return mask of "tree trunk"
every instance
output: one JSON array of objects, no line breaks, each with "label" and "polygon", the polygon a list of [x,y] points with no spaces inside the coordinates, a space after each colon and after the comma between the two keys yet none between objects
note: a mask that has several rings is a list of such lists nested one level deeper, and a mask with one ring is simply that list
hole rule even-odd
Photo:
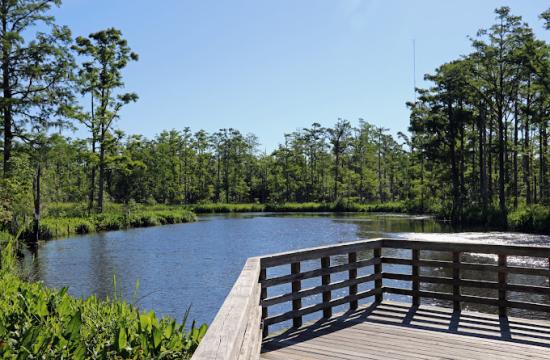
[{"label": "tree trunk", "polygon": [[378,179],[379,195],[379,199],[382,203],[384,200],[382,183],[381,164],[381,159],[382,153],[381,155],[382,137],[382,131],[380,128],[379,130],[378,152]]},{"label": "tree trunk", "polygon": [[488,198],[487,170],[486,153],[486,149],[485,145],[486,141],[486,134],[485,113],[482,108],[480,112],[479,123],[479,169],[480,177],[479,175],[480,183],[480,195],[482,207],[483,217],[486,221],[487,216]]},{"label": "tree trunk", "polygon": [[501,216],[502,223],[506,228],[507,224],[507,210],[506,205],[505,182],[505,149],[506,149],[504,137],[504,122],[502,109],[503,108],[499,107],[497,116],[498,126],[498,152],[499,174],[499,205]]},{"label": "tree trunk", "polygon": [[40,230],[41,208],[41,184],[42,168],[39,160],[37,167],[35,177],[33,184],[34,196],[34,207],[33,230],[33,240],[35,243],[38,242],[40,235]]},{"label": "tree trunk", "polygon": [[547,182],[548,180],[546,174],[546,156],[545,152],[547,139],[546,135],[546,131],[544,123],[543,114],[541,114],[539,129],[539,180],[539,203],[545,203],[546,197]]},{"label": "tree trunk", "polygon": [[[4,128],[3,129],[4,135],[3,164],[4,178],[10,177],[11,172],[10,160],[11,158],[11,153],[13,145],[13,129],[12,106],[11,102],[12,94],[10,80],[10,67],[9,50],[7,46],[3,46],[2,67],[3,77],[2,75],[3,103],[2,110]],[[2,21],[2,28],[4,36],[7,36],[7,20],[4,14]]]},{"label": "tree trunk", "polygon": [[526,202],[528,206],[532,203],[531,190],[530,157],[530,108],[531,104],[530,87],[530,77],[527,84],[527,89],[526,108],[524,116],[524,136],[522,160],[523,166],[523,170]]},{"label": "tree trunk", "polygon": [[[96,164],[92,164],[92,170],[91,168],[88,202],[88,211],[89,215],[93,210],[94,206],[96,175]],[[95,123],[94,102],[93,90],[92,89],[91,102],[91,120],[90,125],[92,136],[91,147],[92,145],[92,154],[95,155],[96,153],[96,144],[97,140]]]},{"label": "tree trunk", "polygon": [[103,211],[104,186],[105,182],[105,152],[104,137],[103,135],[100,143],[99,170],[99,185],[98,189],[97,208],[98,213],[102,213]]},{"label": "tree trunk", "polygon": [[517,96],[514,102],[514,140],[513,161],[513,188],[514,204],[514,208],[517,209],[518,205],[518,146],[518,101]]},{"label": "tree trunk", "polygon": [[459,186],[459,174],[457,161],[456,148],[456,142],[457,134],[455,120],[451,102],[448,102],[447,107],[447,114],[449,125],[449,149],[451,164],[452,199],[451,220],[454,225],[458,225],[460,221],[459,208],[459,199],[460,195]]}]

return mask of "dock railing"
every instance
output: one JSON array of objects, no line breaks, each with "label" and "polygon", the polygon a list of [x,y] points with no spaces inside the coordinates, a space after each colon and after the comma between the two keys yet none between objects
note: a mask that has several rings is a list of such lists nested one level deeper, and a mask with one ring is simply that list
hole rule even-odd
[{"label": "dock railing", "polygon": [[[514,308],[550,313],[550,247],[487,244],[474,242],[426,241],[395,239],[372,239],[287,252],[248,259],[244,268],[214,320],[192,359],[196,360],[215,359],[259,359],[262,339],[268,335],[270,326],[290,320],[293,327],[302,327],[304,315],[319,313],[322,318],[330,318],[334,307],[348,304],[350,310],[358,309],[360,299],[373,298],[373,302],[382,302],[385,293],[411,296],[413,305],[420,305],[422,297],[451,301],[455,311],[460,311],[464,302],[494,306],[500,316],[506,316],[507,309]],[[535,286],[528,283],[513,283],[507,279],[509,274],[519,274],[546,278],[545,286]],[[485,254],[496,256],[496,263],[464,262],[461,257],[465,253]],[[462,271],[479,271],[495,274],[498,281],[465,279],[462,275]],[[509,264],[509,257],[535,258],[546,267],[528,267]],[[533,302],[508,299],[508,292],[515,292],[542,295],[543,302]],[[475,296],[462,294],[462,288],[474,288],[492,290],[497,296]],[[428,276],[421,274],[423,268],[448,269],[453,276]],[[427,259],[422,256],[424,251],[448,253],[451,260],[441,260]],[[421,284],[441,284],[449,286],[453,291],[445,292],[423,290]],[[386,256],[384,249],[399,249],[410,250],[410,256],[405,258]],[[402,265],[410,269],[409,274],[384,271],[384,264]],[[282,294],[271,295],[268,288],[290,283],[290,291]],[[287,274],[268,277],[269,269],[288,265]],[[411,284],[408,288],[386,286],[384,279],[401,281]],[[320,285],[307,288],[302,288],[302,280],[320,278]],[[270,308],[287,302],[289,310],[271,315]],[[302,270],[302,263],[319,262],[315,269]],[[346,295],[334,298],[332,291],[347,288]],[[313,305],[304,306],[301,301],[305,298],[318,300]],[[344,280],[333,281],[332,274],[344,273]],[[359,284],[371,284],[370,288],[358,292]],[[368,274],[358,275],[361,268],[371,269]],[[338,257],[338,263],[333,262],[334,257]],[[342,263],[342,257],[347,258],[347,262]]]}]

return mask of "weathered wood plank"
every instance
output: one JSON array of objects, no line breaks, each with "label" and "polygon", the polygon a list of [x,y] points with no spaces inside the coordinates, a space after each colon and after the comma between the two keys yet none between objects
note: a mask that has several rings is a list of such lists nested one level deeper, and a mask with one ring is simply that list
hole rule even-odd
[{"label": "weathered wood plank", "polygon": [[[357,263],[357,254],[356,252],[352,252],[348,254],[348,264],[353,265]],[[351,268],[348,272],[348,278],[352,281],[357,278],[357,268]],[[350,284],[349,289],[349,295],[353,295],[357,294],[358,288],[357,284]],[[350,302],[350,309],[353,310],[358,308],[358,302],[359,301],[355,300]]]},{"label": "weathered wood plank", "polygon": [[[511,328],[511,338],[502,330],[498,316],[466,312],[459,313],[459,321],[460,325],[456,331],[448,330],[449,322],[453,321],[452,310],[430,306],[422,306],[414,311],[413,323],[417,323],[420,317],[428,320],[434,316],[438,319],[443,313],[448,316],[441,321],[441,326],[435,328],[429,320],[423,325],[408,325],[402,321],[409,316],[411,309],[404,304],[396,304],[383,302],[365,316],[361,316],[361,309],[356,313],[337,315],[330,320],[312,324],[314,328],[308,332],[308,325],[296,332],[290,333],[287,339],[280,337],[265,340],[261,359],[382,359],[407,360],[412,358],[428,360],[439,359],[466,359],[481,360],[490,359],[509,360],[550,359],[550,336],[545,337],[538,333],[530,334]],[[531,324],[550,329],[550,322],[540,322],[508,318],[507,323],[514,324],[519,323],[527,327]],[[481,321],[482,327],[472,327],[463,323]]]},{"label": "weathered wood plank", "polygon": [[293,274],[276,277],[262,280],[261,283],[262,287],[269,287],[282,284],[289,283],[295,280],[303,280],[317,277],[322,276],[328,274],[332,274],[345,271],[349,271],[364,267],[371,266],[381,261],[381,259],[376,259],[372,258],[370,259],[358,261],[354,263],[344,264],[330,267],[326,269],[321,268],[308,271],[302,272],[298,274]]},{"label": "weathered wood plank", "polygon": [[249,258],[246,263],[242,271],[203,339],[195,352],[193,356],[193,360],[231,360],[239,358],[247,330],[251,331],[255,328],[258,333],[260,330],[260,326],[259,317],[250,318],[250,311],[258,306],[260,267],[260,262],[259,258]]},{"label": "weathered wood plank", "polygon": [[[453,265],[454,263],[453,270],[453,297],[457,299],[460,297],[461,293],[460,287],[463,283],[460,278],[460,260],[461,252],[453,252]],[[453,309],[456,311],[461,311],[461,306],[460,301],[457,300],[453,301]]]},{"label": "weathered wood plank", "polygon": [[[329,288],[322,292],[322,299],[323,303],[328,303],[331,299],[331,289]],[[321,277],[321,282],[322,286],[329,286],[331,282],[331,278],[330,274],[326,274]],[[330,257],[321,257],[321,268],[325,269],[330,268]],[[323,310],[323,318],[330,318],[332,315],[332,307],[328,307]]]},{"label": "weathered wood plank", "polygon": [[[302,308],[302,302],[301,297],[297,297],[292,300],[292,310],[297,311]],[[292,293],[297,293],[301,291],[301,280],[294,280],[291,284]],[[301,268],[300,262],[292,262],[291,265],[291,274],[296,274],[300,273],[300,266]],[[294,328],[295,327],[300,327],[302,324],[302,315],[297,315],[292,318]]]},{"label": "weathered wood plank", "polygon": [[[412,285],[412,290],[416,292],[420,290],[420,280],[419,282],[420,271],[419,267],[415,262],[417,263],[420,259],[420,250],[416,249],[412,249],[411,251],[412,265],[411,275]],[[419,306],[421,301],[421,298],[417,296],[413,296],[413,297],[412,301],[414,306]]]},{"label": "weathered wood plank", "polygon": [[[378,262],[374,265],[374,271],[375,275],[380,276],[380,277],[375,280],[375,289],[377,290],[382,289],[383,285],[383,281],[381,276],[382,272],[382,261]],[[382,255],[382,251],[381,247],[380,247],[373,249],[374,258],[377,259],[381,259]],[[378,302],[382,302],[383,300],[383,291],[378,291],[376,294],[375,301]]]},{"label": "weathered wood plank", "polygon": [[306,289],[295,292],[288,293],[273,297],[262,300],[262,306],[266,307],[300,298],[301,298],[339,289],[350,286],[356,286],[359,284],[373,281],[382,275],[370,274],[352,279],[344,280],[332,283],[326,285],[322,285]]},{"label": "weathered wood plank", "polygon": [[[506,289],[507,277],[507,273],[504,271],[499,271],[498,276],[499,288],[498,292],[499,306],[499,316],[506,316],[507,312],[506,304],[507,302],[507,294]],[[498,254],[498,267],[507,267],[507,254]]]},{"label": "weathered wood plank", "polygon": [[261,263],[261,267],[264,268],[287,264],[298,261],[314,260],[325,256],[329,256],[370,249],[371,249],[381,246],[381,239],[375,239],[373,240],[363,240],[319,247],[286,252],[277,254],[268,255],[260,257]]},{"label": "weathered wood plank", "polygon": [[414,240],[392,239],[381,239],[382,247],[387,248],[412,249],[439,251],[476,253],[515,256],[528,256],[542,258],[546,258],[550,257],[550,247],[529,246],[517,245],[486,244],[477,242],[464,242],[454,241],[450,242],[433,240]]},{"label": "weathered wood plank", "polygon": [[328,307],[335,307],[344,304],[348,303],[354,300],[359,300],[365,298],[374,296],[378,293],[382,291],[382,289],[374,289],[366,291],[360,292],[354,295],[350,295],[335,299],[334,299],[327,303],[321,303],[285,313],[269,317],[264,320],[265,324],[271,325],[291,319],[297,316],[301,316],[320,311]]},{"label": "weathered wood plank", "polygon": [[424,260],[414,261],[410,259],[406,259],[389,257],[383,257],[381,262],[387,264],[410,265],[415,265],[423,267],[450,268],[458,267],[463,270],[487,271],[492,272],[504,271],[511,274],[518,274],[540,276],[550,276],[550,270],[539,268],[529,268],[513,266],[501,267],[497,265],[486,264],[466,263],[462,262],[459,264],[455,264],[451,261],[431,260]]},{"label": "weathered wood plank", "polygon": [[[267,318],[268,314],[268,307],[266,306],[262,306],[261,313],[261,318],[262,336],[264,337],[268,335],[269,329],[268,331],[268,326],[264,324],[264,319]],[[267,288],[265,287],[261,287],[260,299],[260,303],[265,299],[267,298]],[[259,281],[261,282],[265,280],[267,276],[267,270],[265,269],[261,269],[260,272]]]}]

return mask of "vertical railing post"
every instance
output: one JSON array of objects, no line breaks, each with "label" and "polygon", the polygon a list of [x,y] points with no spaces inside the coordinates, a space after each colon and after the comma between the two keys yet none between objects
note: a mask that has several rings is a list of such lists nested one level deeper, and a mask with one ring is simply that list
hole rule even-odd
[{"label": "vertical railing post", "polygon": [[[292,300],[292,310],[295,311],[300,310],[302,306],[302,301],[300,297],[296,299]],[[292,282],[291,286],[292,288],[292,293],[298,293],[301,289],[301,280],[296,280]],[[291,263],[291,274],[300,274],[300,262]],[[293,327],[297,328],[302,326],[302,316],[297,316],[293,318]]]},{"label": "vertical railing post", "polygon": [[498,265],[499,269],[498,274],[498,279],[499,287],[498,294],[499,312],[499,316],[507,316],[507,296],[506,292],[507,280],[507,273],[506,269],[507,265],[507,255],[499,254],[498,257]]},{"label": "vertical railing post", "polygon": [[[321,268],[326,270],[330,268],[330,257],[321,257]],[[331,290],[322,292],[322,298],[323,304],[328,304],[331,300]],[[322,275],[321,280],[323,286],[330,285],[331,277],[330,273]],[[332,315],[332,307],[327,307],[323,309],[323,318],[330,318]]]},{"label": "vertical railing post", "polygon": [[382,261],[381,263],[382,249],[380,248],[375,248],[373,253],[374,253],[375,264],[374,265],[374,272],[377,277],[376,276],[375,283],[375,289],[378,291],[375,296],[375,300],[378,304],[379,303],[383,301],[383,294],[382,289],[383,285],[382,278]]},{"label": "vertical railing post", "polygon": [[420,259],[420,250],[416,249],[412,249],[412,285],[413,297],[412,301],[414,306],[420,306],[420,297],[419,293],[420,289],[419,284],[419,266],[418,262]]},{"label": "vertical railing post", "polygon": [[268,325],[265,325],[264,322],[268,315],[268,310],[267,306],[263,305],[262,301],[267,298],[267,287],[265,287],[261,284],[263,280],[266,280],[267,276],[267,269],[263,268],[265,269],[261,269],[260,274],[260,278],[259,278],[261,289],[260,297],[260,301],[262,308],[262,313],[261,317],[262,321],[262,337],[267,337],[268,333]]},{"label": "vertical railing post", "polygon": [[[348,264],[355,264],[357,261],[357,252],[353,252],[348,254]],[[358,288],[357,284],[354,284],[349,286],[349,295],[352,296],[357,294]],[[348,271],[349,279],[352,280],[357,278],[357,268],[353,268]],[[350,306],[350,310],[354,310],[358,308],[358,301],[356,300],[351,300],[349,306]]]},{"label": "vertical railing post", "polygon": [[460,262],[461,252],[456,251],[452,253],[453,261],[453,277],[452,275],[453,281],[453,311],[461,311],[461,305],[459,299],[461,295],[460,284],[460,277],[461,279],[460,270]]}]

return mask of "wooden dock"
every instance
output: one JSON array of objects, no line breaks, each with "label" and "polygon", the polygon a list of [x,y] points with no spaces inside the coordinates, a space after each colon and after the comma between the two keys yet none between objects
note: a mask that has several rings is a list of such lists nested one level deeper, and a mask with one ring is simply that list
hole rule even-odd
[{"label": "wooden dock", "polygon": [[[509,309],[520,309],[548,317],[550,310],[550,247],[496,245],[468,242],[450,242],[391,239],[373,239],[300,250],[248,259],[242,272],[194,355],[193,360],[220,359],[509,359],[550,359],[550,321],[508,317]],[[384,301],[384,293],[410,296],[411,304],[404,304]],[[493,311],[487,314],[464,311],[464,304],[480,304]],[[537,267],[517,266],[512,259],[517,257],[537,259]],[[420,303],[425,297],[449,303],[449,308],[428,306]],[[495,261],[477,261],[472,252],[493,256]],[[483,273],[483,280],[470,278],[471,271]],[[271,329],[282,325],[287,331],[270,334]],[[319,321],[304,323],[304,318],[316,315]],[[346,313],[333,314],[333,309],[348,308]],[[434,253],[447,253],[449,258],[433,257]],[[478,289],[474,296],[468,289]],[[318,279],[317,284],[312,285],[311,279]],[[408,284],[400,288],[395,284]]]},{"label": "wooden dock", "polygon": [[534,359],[550,359],[550,322],[529,320],[463,311],[459,313],[447,308],[428,306],[413,307],[412,305],[392,302],[382,302],[340,315],[327,320],[320,320],[298,329],[291,329],[281,334],[264,339],[260,358],[264,360],[313,360],[346,359],[350,360],[363,359],[405,360],[414,359],[476,359],[480,360],[495,359],[509,360]]}]

